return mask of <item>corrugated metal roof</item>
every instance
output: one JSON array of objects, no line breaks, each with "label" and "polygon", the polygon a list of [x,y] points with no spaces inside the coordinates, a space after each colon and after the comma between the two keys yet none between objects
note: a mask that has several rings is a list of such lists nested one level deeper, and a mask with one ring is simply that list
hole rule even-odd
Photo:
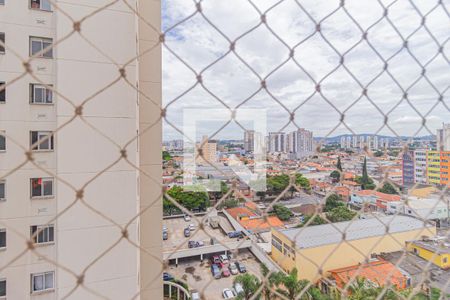
[{"label": "corrugated metal roof", "polygon": [[[304,228],[295,228],[279,230],[291,240],[295,240],[296,244],[298,248],[311,248],[329,244],[336,244],[341,242],[344,238],[348,241],[385,235],[387,231],[387,226],[389,226],[389,233],[394,233],[420,229],[433,226],[429,224],[425,225],[423,221],[407,216],[388,216],[384,217],[350,221],[331,224],[317,225]],[[345,231],[345,237],[342,235]]]}]

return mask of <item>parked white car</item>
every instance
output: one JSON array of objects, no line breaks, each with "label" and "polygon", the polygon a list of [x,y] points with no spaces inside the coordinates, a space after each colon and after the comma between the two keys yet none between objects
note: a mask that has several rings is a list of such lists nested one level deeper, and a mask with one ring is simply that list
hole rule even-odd
[{"label": "parked white car", "polygon": [[196,290],[192,290],[191,293],[191,300],[201,300],[200,293]]},{"label": "parked white car", "polygon": [[222,294],[224,299],[233,299],[235,298],[235,294],[234,293],[231,289],[227,288],[224,289]]},{"label": "parked white car", "polygon": [[220,261],[224,264],[229,262],[228,257],[227,255],[223,254],[219,256]]},{"label": "parked white car", "polygon": [[188,215],[184,215],[184,220],[187,222],[191,221],[191,217]]},{"label": "parked white car", "polygon": [[190,231],[194,231],[196,228],[195,224],[191,223],[192,224],[188,224],[190,225],[188,226],[190,230]]},{"label": "parked white car", "polygon": [[244,292],[244,290],[241,284],[239,283],[235,283],[234,286],[234,290],[236,294],[237,295],[238,295]]}]

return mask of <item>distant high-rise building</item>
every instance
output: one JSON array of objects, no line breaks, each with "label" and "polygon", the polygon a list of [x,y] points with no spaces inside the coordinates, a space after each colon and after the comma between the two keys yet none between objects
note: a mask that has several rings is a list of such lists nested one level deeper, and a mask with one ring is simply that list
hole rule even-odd
[{"label": "distant high-rise building", "polygon": [[247,152],[254,152],[255,133],[255,131],[253,130],[246,130],[244,133],[244,150]]},{"label": "distant high-rise building", "polygon": [[405,185],[411,185],[415,183],[415,168],[414,151],[410,150],[405,152],[402,156],[402,184]]},{"label": "distant high-rise building", "polygon": [[372,149],[372,138],[371,136],[367,136],[366,139],[366,145],[368,150]]},{"label": "distant high-rise building", "polygon": [[373,137],[373,144],[372,148],[375,150],[378,150],[379,148],[378,137],[379,136],[375,135]]},{"label": "distant high-rise building", "polygon": [[345,136],[341,136],[340,141],[340,146],[343,150],[344,149],[346,148],[346,138]]},{"label": "distant high-rise building", "polygon": [[415,183],[427,183],[427,151],[425,150],[415,150],[413,155],[414,159],[414,171]]},{"label": "distant high-rise building", "polygon": [[303,128],[300,128],[295,132],[297,137],[296,151],[295,151],[297,159],[306,156],[310,154],[314,151],[313,149],[314,145],[313,138],[313,132],[307,130]]},{"label": "distant high-rise building", "polygon": [[346,147],[347,149],[351,149],[352,143],[352,138],[351,136],[347,136],[346,139]]},{"label": "distant high-rise building", "polygon": [[195,159],[198,164],[204,165],[208,165],[217,162],[217,142],[214,140],[210,140],[209,141],[208,136],[204,135],[202,139],[201,143],[198,144],[198,147],[200,147],[202,151],[202,156],[197,156],[199,157]]},{"label": "distant high-rise building", "polygon": [[365,146],[364,140],[364,136],[360,135],[362,136],[359,136],[359,147],[360,149],[364,149],[364,144]]},{"label": "distant high-rise building", "polygon": [[269,135],[268,144],[268,148],[270,153],[279,153],[286,152],[286,134],[283,132],[270,132]]},{"label": "distant high-rise building", "polygon": [[353,135],[352,138],[352,148],[356,149],[358,146],[358,137],[357,135]]},{"label": "distant high-rise building", "polygon": [[450,123],[446,124],[443,124],[443,128],[437,130],[437,150],[440,151],[450,151]]}]

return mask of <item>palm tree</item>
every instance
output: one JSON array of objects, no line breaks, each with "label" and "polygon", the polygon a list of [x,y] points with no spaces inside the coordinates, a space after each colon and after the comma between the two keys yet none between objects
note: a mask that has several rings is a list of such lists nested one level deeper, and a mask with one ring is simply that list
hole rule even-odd
[{"label": "palm tree", "polygon": [[374,287],[372,287],[368,280],[366,278],[362,277],[357,277],[349,287],[348,290],[350,294],[348,298],[350,300],[375,300],[380,292],[378,288]]},{"label": "palm tree", "polygon": [[[299,280],[298,276],[298,272],[296,267],[287,274],[287,275],[279,271],[274,278],[274,284],[278,287],[277,292],[284,295],[290,300],[298,299],[303,300],[318,300],[325,299],[324,295],[320,291],[319,289],[311,285],[311,283],[307,280]],[[296,297],[303,291],[303,295],[299,298]]]},{"label": "palm tree", "polygon": [[272,291],[275,285],[275,283],[277,279],[277,273],[271,273],[270,272],[270,271],[265,264],[261,263],[260,265],[261,273],[261,274],[265,279],[269,273],[270,273],[270,274],[265,282],[263,282],[264,286],[262,292],[262,294],[266,300],[268,300],[273,299],[272,295]]},{"label": "palm tree", "polygon": [[[238,275],[234,280],[234,284],[238,283],[242,285],[243,291],[242,293],[238,295],[237,299],[243,299],[248,300],[257,292],[260,285],[261,284],[259,280],[255,275],[247,273],[240,275]],[[255,298],[257,299],[260,297],[258,296]]]}]

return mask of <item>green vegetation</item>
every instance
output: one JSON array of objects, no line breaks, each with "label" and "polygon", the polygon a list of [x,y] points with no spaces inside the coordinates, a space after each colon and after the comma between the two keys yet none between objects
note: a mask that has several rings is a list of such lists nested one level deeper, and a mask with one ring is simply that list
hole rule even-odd
[{"label": "green vegetation", "polygon": [[330,210],[327,214],[327,219],[331,222],[340,222],[352,220],[356,215],[357,213],[344,206],[339,206]]},{"label": "green vegetation", "polygon": [[339,155],[337,162],[336,168],[340,171],[342,172],[343,171],[341,163],[340,157]]},{"label": "green vegetation", "polygon": [[[267,194],[272,195],[278,195],[286,189],[290,182],[290,177],[286,173],[281,175],[272,176],[267,178]],[[295,184],[303,189],[308,192],[311,190],[311,187],[308,179],[301,174],[296,172],[295,177]],[[293,188],[289,190],[292,198],[292,193],[296,190]],[[266,196],[260,192],[257,196],[264,197]]]},{"label": "green vegetation", "polygon": [[384,183],[383,187],[378,189],[378,191],[384,193],[389,194],[393,194],[393,195],[397,194],[398,196],[398,193],[394,186],[391,184],[387,182],[385,183]]},{"label": "green vegetation", "polygon": [[172,159],[172,158],[168,151],[163,151],[162,154],[162,158],[164,161],[168,161]]},{"label": "green vegetation", "polygon": [[281,220],[284,221],[288,221],[293,215],[293,214],[288,208],[284,206],[279,204],[275,204],[274,206],[273,204],[273,211],[276,216]]},{"label": "green vegetation", "polygon": [[[311,222],[306,226],[311,226],[325,224],[327,223],[325,219],[324,219],[318,215],[315,215]],[[296,226],[298,227],[302,227],[308,223],[308,222],[313,216],[309,215],[311,216],[305,216],[302,223]]]},{"label": "green vegetation", "polygon": [[341,206],[345,206],[346,205],[342,202],[342,198],[338,195],[336,194],[332,194],[326,198],[326,202],[323,211],[326,212],[330,211],[333,209]]},{"label": "green vegetation", "polygon": [[[168,189],[167,194],[187,209],[190,210],[199,209],[197,210],[205,211],[208,206],[209,208],[210,204],[209,198],[207,193],[203,191],[184,191],[182,187],[178,186],[174,186],[169,191]],[[168,197],[164,197],[163,202],[163,209],[165,213],[173,213],[180,210],[166,198]]]},{"label": "green vegetation", "polygon": [[330,173],[330,177],[334,179],[334,181],[338,182],[340,179],[340,172],[336,170],[335,170]]},{"label": "green vegetation", "polygon": [[362,176],[356,176],[355,181],[360,184],[362,189],[364,190],[368,190],[368,189],[372,190],[376,187],[372,179],[368,176],[367,167],[367,160],[365,156],[364,159],[362,171]]},{"label": "green vegetation", "polygon": [[238,295],[236,299],[243,299],[247,300],[252,299],[259,299],[259,295],[254,298],[253,297],[258,290],[260,286],[260,282],[258,278],[254,275],[249,273],[247,273],[236,276],[233,282],[234,283],[238,283],[242,284],[243,292]]},{"label": "green vegetation", "polygon": [[375,158],[376,157],[380,157],[384,155],[384,153],[382,151],[378,150],[375,152],[374,153]]},{"label": "green vegetation", "polygon": [[218,210],[225,208],[231,208],[239,206],[240,202],[238,199],[227,199],[223,201],[217,206],[217,209],[220,209]]}]

